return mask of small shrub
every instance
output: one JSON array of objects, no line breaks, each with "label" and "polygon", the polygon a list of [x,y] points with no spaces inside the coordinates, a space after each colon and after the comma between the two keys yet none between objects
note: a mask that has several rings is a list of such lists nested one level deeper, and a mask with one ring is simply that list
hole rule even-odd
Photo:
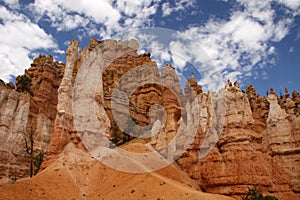
[{"label": "small shrub", "polygon": [[163,181],[163,182],[160,183],[160,186],[167,184]]},{"label": "small shrub", "polygon": [[10,178],[12,183],[13,183],[17,181],[17,178],[16,177],[12,177]]},{"label": "small shrub", "polygon": [[119,136],[119,128],[116,122],[114,121],[112,125],[112,142],[111,140],[112,144],[116,145],[117,143],[118,145],[119,139],[120,141]]},{"label": "small shrub", "polygon": [[33,163],[35,167],[34,174],[35,176],[37,174],[44,159],[44,154],[40,152],[35,158],[35,161]]},{"label": "small shrub", "polygon": [[[117,123],[114,121],[111,128],[112,133],[111,137],[112,135],[111,143],[109,144],[109,148],[113,149],[116,145],[117,146],[124,144],[126,142],[127,142],[132,139],[131,136],[120,130],[120,129]],[[128,126],[126,131],[128,131],[132,129],[129,127]],[[127,125],[130,126],[131,126],[132,125]]]},{"label": "small shrub", "polygon": [[30,94],[30,87],[32,84],[31,80],[28,76],[24,74],[25,75],[22,75],[18,77],[17,78],[17,91],[20,92],[28,91]]},{"label": "small shrub", "polygon": [[263,196],[263,195],[259,190],[258,191],[256,187],[252,188],[249,188],[248,193],[244,196],[241,198],[244,200],[279,200],[276,197],[267,195],[268,196]]}]

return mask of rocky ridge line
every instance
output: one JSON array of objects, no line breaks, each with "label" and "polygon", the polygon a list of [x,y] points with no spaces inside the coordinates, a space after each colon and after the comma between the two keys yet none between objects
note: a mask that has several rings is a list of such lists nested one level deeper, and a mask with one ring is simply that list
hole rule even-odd
[{"label": "rocky ridge line", "polygon": [[[99,79],[99,86],[95,97],[99,105],[99,117],[109,139],[113,139],[114,124],[111,109],[111,91],[123,75],[141,65],[146,67],[142,68],[140,73],[148,75],[145,80],[152,76],[153,80],[159,82],[157,75],[157,66],[151,59],[149,54],[138,55],[136,51],[138,44],[133,40],[124,42],[111,40],[99,41],[91,38],[90,45],[78,53],[78,41],[72,41],[67,52],[67,60],[66,65],[54,61],[51,56],[39,56],[25,73],[25,77],[20,76],[16,83],[18,92],[14,88],[13,84],[0,83],[0,110],[1,156],[2,160],[0,164],[2,178],[17,179],[28,176],[30,157],[26,151],[24,140],[29,141],[30,133],[33,133],[34,145],[34,155],[47,152],[47,158],[42,168],[48,167],[70,142],[80,149],[85,149],[78,136],[78,132],[74,125],[72,102],[76,96],[71,96],[75,83],[81,94],[88,94],[85,83],[76,82],[77,76],[83,76],[86,71],[101,68],[103,76]],[[197,98],[198,103],[191,102],[189,110],[193,110],[195,116],[201,116],[193,119],[200,123],[192,146],[177,161],[191,177],[198,180],[199,185],[205,191],[234,196],[245,194],[250,186],[256,185],[264,191],[275,195],[281,199],[294,199],[299,198],[300,189],[299,152],[300,138],[299,116],[300,110],[300,98],[298,93],[294,91],[291,98],[287,90],[285,95],[279,98],[272,89],[268,97],[262,97],[257,94],[253,86],[246,87],[246,94],[240,90],[237,83],[232,85],[230,81],[222,91],[226,93],[226,115],[223,130],[217,143],[205,158],[199,159],[199,151],[210,125],[214,123],[213,118],[217,113],[210,100],[214,98],[214,93],[205,94],[193,76],[188,81]],[[140,124],[149,124],[149,119],[145,114],[150,105],[159,104],[169,108],[165,126],[168,130],[163,132],[151,143],[155,146],[163,146],[169,141],[170,135],[176,133],[177,127],[180,123],[180,117],[185,118],[185,113],[178,112],[178,105],[175,98],[163,98],[165,90],[155,85],[139,88],[131,97],[131,117]],[[165,66],[162,78],[176,91],[180,91],[178,80],[174,69],[170,66]],[[118,129],[117,142],[123,143],[124,139],[123,131]],[[192,91],[186,87],[185,94]],[[134,85],[125,85],[129,87],[137,87]],[[8,148],[7,143],[12,144]],[[215,139],[213,134],[211,140]]]}]

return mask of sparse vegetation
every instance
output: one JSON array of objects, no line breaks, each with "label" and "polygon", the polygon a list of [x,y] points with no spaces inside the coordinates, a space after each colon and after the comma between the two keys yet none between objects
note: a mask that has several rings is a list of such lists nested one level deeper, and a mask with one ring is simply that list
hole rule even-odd
[{"label": "sparse vegetation", "polygon": [[44,155],[41,151],[35,158],[35,161],[33,163],[35,167],[34,174],[35,175],[37,174],[40,169],[40,167],[44,159]]},{"label": "sparse vegetation", "polygon": [[29,139],[30,143],[28,144],[26,137],[26,136],[24,137],[25,141],[25,145],[26,151],[30,156],[30,177],[34,176],[33,175],[33,146],[34,142],[33,137],[33,129],[31,125],[31,129],[29,135]]},{"label": "sparse vegetation", "polygon": [[29,153],[30,159],[30,177],[37,174],[40,169],[40,167],[42,163],[44,160],[44,156],[43,152],[39,152],[34,158],[34,150],[33,145],[34,147],[33,132],[34,134],[32,125],[31,128],[29,135],[29,143],[26,138],[25,132],[24,131],[25,148],[28,155]]},{"label": "sparse vegetation", "polygon": [[260,192],[262,191],[257,190],[257,188],[255,187],[253,188],[249,188],[248,193],[244,196],[241,198],[244,200],[279,200],[276,197],[267,195],[268,196],[262,196],[264,195]]},{"label": "sparse vegetation", "polygon": [[163,181],[163,182],[160,183],[160,186],[167,184]]},{"label": "sparse vegetation", "polygon": [[16,182],[17,180],[17,178],[15,177],[11,177],[10,179],[12,183]]},{"label": "sparse vegetation", "polygon": [[111,128],[111,139],[109,144],[109,148],[113,149],[114,148],[117,146],[121,145],[129,141],[142,135],[146,132],[151,130],[151,127],[146,127],[148,128],[138,130],[138,132],[135,128],[136,123],[137,124],[133,119],[129,118],[128,118],[125,125],[126,125],[126,128],[123,130],[120,129],[116,121],[113,121]]},{"label": "sparse vegetation", "polygon": [[[126,133],[131,133],[129,132],[122,132],[119,128],[118,124],[114,121],[112,127],[112,139],[110,145],[109,143],[109,148],[114,148],[116,146],[123,144],[128,141],[132,139],[132,137]],[[126,131],[129,131],[129,127],[128,130]]]},{"label": "sparse vegetation", "polygon": [[114,121],[112,128],[112,142],[113,144],[117,144],[119,140],[119,129],[117,123]]},{"label": "sparse vegetation", "polygon": [[124,129],[124,133],[127,134],[131,134],[134,128],[135,124],[135,122],[131,119],[129,117],[126,123],[127,127]]},{"label": "sparse vegetation", "polygon": [[32,84],[32,82],[30,78],[25,74],[20,76],[17,79],[17,90],[18,92],[22,92],[26,91],[30,93],[32,95],[30,92],[30,87]]}]

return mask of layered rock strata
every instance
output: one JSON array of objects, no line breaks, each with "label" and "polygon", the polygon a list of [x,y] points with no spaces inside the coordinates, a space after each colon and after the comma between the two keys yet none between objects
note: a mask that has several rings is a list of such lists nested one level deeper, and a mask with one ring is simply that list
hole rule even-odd
[{"label": "layered rock strata", "polygon": [[47,56],[41,55],[35,59],[30,68],[26,70],[24,75],[16,77],[16,88],[7,83],[7,85],[1,84],[0,89],[0,106],[1,110],[0,117],[0,134],[1,140],[0,150],[2,159],[0,163],[1,171],[0,176],[4,181],[9,180],[14,180],[26,177],[37,172],[39,165],[37,159],[38,155],[42,156],[46,153],[48,146],[54,127],[54,122],[57,112],[57,91],[64,73],[64,63],[54,62],[52,56]]},{"label": "layered rock strata", "polygon": [[[170,65],[163,66],[160,74],[155,62],[151,60],[151,53],[137,54],[138,44],[135,40],[126,41],[98,40],[91,38],[89,46],[78,52],[78,41],[72,41],[67,51],[66,64],[54,62],[52,56],[39,56],[23,76],[19,76],[16,81],[16,88],[12,83],[6,84],[0,80],[0,153],[2,159],[0,163],[0,178],[17,179],[29,176],[30,163],[40,152],[47,156],[42,168],[47,168],[65,148],[69,142],[77,148],[92,151],[100,144],[105,146],[122,144],[134,137],[150,134],[151,138],[144,139],[167,158],[172,157],[178,158],[177,162],[192,178],[197,180],[200,187],[205,191],[239,197],[247,192],[249,187],[256,185],[265,192],[276,196],[280,199],[298,199],[300,191],[300,173],[299,169],[300,149],[300,96],[295,90],[291,96],[288,91],[279,98],[272,89],[268,98],[257,95],[254,86],[248,86],[245,93],[241,91],[237,82],[233,84],[228,81],[226,87],[218,92],[203,93],[194,76],[189,79],[183,93],[180,88],[178,77],[174,68]],[[30,150],[31,135],[33,143],[33,154],[29,154]],[[135,125],[145,127],[142,131],[135,129]],[[190,140],[191,144],[187,146],[185,142]]]},{"label": "layered rock strata", "polygon": [[203,114],[199,120],[202,122],[198,130],[197,136],[192,146],[177,162],[190,174],[192,178],[199,180],[199,184],[204,191],[239,197],[246,193],[249,187],[255,185],[262,190],[276,196],[280,199],[297,199],[299,194],[299,172],[298,168],[300,155],[298,150],[299,146],[298,130],[299,118],[295,112],[288,116],[283,108],[282,110],[278,103],[278,98],[275,94],[271,94],[266,98],[262,98],[252,93],[250,89],[255,87],[250,86],[245,94],[231,85],[226,87],[226,109],[225,120],[222,132],[216,144],[206,157],[201,158],[200,153],[203,147],[201,146],[205,139],[207,132],[205,128],[211,123],[209,118],[211,110],[209,100],[211,94],[202,94],[198,95],[200,105],[207,105],[208,107],[202,106]]}]

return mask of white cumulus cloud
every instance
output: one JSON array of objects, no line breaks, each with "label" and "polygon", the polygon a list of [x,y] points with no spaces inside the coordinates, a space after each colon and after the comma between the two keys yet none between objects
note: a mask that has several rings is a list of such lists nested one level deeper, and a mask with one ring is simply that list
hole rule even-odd
[{"label": "white cumulus cloud", "polygon": [[20,7],[19,2],[19,0],[3,0],[5,4],[12,8],[17,9]]},{"label": "white cumulus cloud", "polygon": [[162,4],[162,8],[163,16],[168,16],[175,12],[182,11],[186,10],[186,9],[194,6],[197,2],[196,0],[175,0],[175,5],[171,5],[171,3],[170,2],[166,2]]},{"label": "white cumulus cloud", "polygon": [[56,28],[57,31],[68,31],[78,29],[84,29],[87,36],[93,35],[97,33],[101,38],[109,38],[112,34],[126,30],[129,26],[131,28],[151,25],[150,17],[156,13],[160,1],[156,0],[143,0],[139,1],[129,0],[118,0],[114,1],[108,0],[97,1],[93,0],[75,0],[71,1],[57,0],[36,0],[30,7],[33,9],[38,21],[42,20],[49,21],[52,27]]},{"label": "white cumulus cloud", "polygon": [[[191,27],[179,34],[179,38],[193,38],[194,44],[198,44],[198,47],[190,45],[189,49],[199,63],[198,68],[202,73],[203,78],[208,82],[212,81],[213,74],[220,73],[224,79],[229,79],[233,81],[238,80],[243,86],[243,81],[251,75],[259,76],[259,73],[252,73],[258,69],[265,68],[269,64],[274,64],[274,59],[269,59],[276,51],[272,43],[281,41],[288,33],[294,18],[283,18],[276,21],[275,18],[276,14],[271,5],[271,1],[256,1],[238,0],[240,7],[233,9],[229,20],[223,20],[212,18],[203,25]],[[202,53],[199,49],[204,50],[209,58],[203,66],[199,64],[206,60]],[[216,85],[217,89],[223,85]],[[200,84],[205,84],[202,80]],[[267,77],[264,73],[262,76]],[[294,8],[297,5],[293,4]]]},{"label": "white cumulus cloud", "polygon": [[52,36],[48,34],[36,24],[33,23],[24,15],[9,11],[5,7],[0,7],[0,14],[2,22],[0,25],[0,41],[1,45],[0,52],[0,79],[1,79],[7,82],[11,80],[11,76],[15,76],[24,73],[24,69],[30,66],[31,61],[30,56],[31,52],[38,49],[58,48]]},{"label": "white cumulus cloud", "polygon": [[284,4],[291,9],[296,11],[297,11],[297,9],[299,14],[300,4],[300,0],[278,0],[278,2],[280,2]]}]

